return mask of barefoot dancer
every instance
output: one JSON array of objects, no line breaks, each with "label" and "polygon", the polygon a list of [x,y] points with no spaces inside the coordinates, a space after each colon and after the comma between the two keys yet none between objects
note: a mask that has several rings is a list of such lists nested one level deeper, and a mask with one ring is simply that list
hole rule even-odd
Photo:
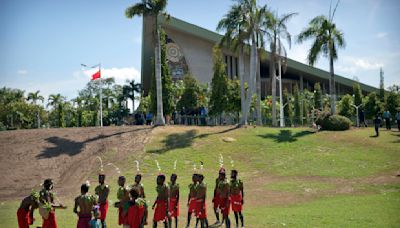
[{"label": "barefoot dancer", "polygon": [[17,212],[17,216],[19,228],[29,228],[29,225],[32,225],[34,221],[33,213],[35,209],[39,208],[39,193],[36,191],[32,191],[32,193],[28,196],[23,199]]},{"label": "barefoot dancer", "polygon": [[206,208],[206,197],[207,187],[205,183],[203,182],[204,178],[203,174],[199,174],[199,181],[196,192],[196,217],[199,219],[201,224],[201,228],[208,227]]},{"label": "barefoot dancer", "polygon": [[179,184],[176,183],[177,177],[177,175],[176,174],[172,174],[170,179],[171,181],[169,184],[169,191],[170,195],[169,202],[169,213],[170,217],[169,224],[170,228],[172,227],[172,218],[175,218],[175,227],[177,228],[178,226],[178,219],[180,211],[179,204]]},{"label": "barefoot dancer", "polygon": [[221,168],[219,172],[221,179],[218,184],[218,188],[220,200],[219,204],[220,206],[221,212],[223,216],[223,220],[225,221],[225,226],[226,228],[230,228],[229,212],[230,208],[230,188],[229,183],[226,178],[225,169]]},{"label": "barefoot dancer", "polygon": [[95,189],[95,193],[98,197],[98,203],[100,207],[99,212],[100,210],[100,218],[102,226],[102,228],[105,228],[106,226],[106,219],[108,208],[108,197],[110,189],[108,185],[105,184],[105,177],[106,177],[104,173],[100,173],[98,178],[99,184]]},{"label": "barefoot dancer", "polygon": [[156,189],[157,193],[157,197],[152,207],[154,211],[153,224],[153,228],[157,227],[157,224],[159,221],[163,221],[165,227],[168,227],[168,211],[169,205],[168,207],[169,201],[169,197],[168,188],[165,184],[165,179],[166,179],[165,175],[161,174],[159,174],[156,179],[157,185]]},{"label": "barefoot dancer", "polygon": [[126,205],[123,207],[127,208],[127,210],[125,217],[124,227],[129,228],[138,228],[143,227],[142,224],[143,219],[145,210],[147,206],[145,200],[142,198],[140,198],[138,193],[135,189],[131,189],[129,193],[131,198],[130,200],[124,203]]},{"label": "barefoot dancer", "polygon": [[196,207],[196,197],[197,193],[196,192],[198,180],[198,176],[195,172],[192,176],[192,183],[187,187],[189,187],[188,202],[187,204],[188,208],[187,224],[186,227],[189,228],[190,224],[191,217],[192,213],[195,213]]},{"label": "barefoot dancer", "polygon": [[123,225],[124,219],[123,212],[125,203],[130,200],[129,196],[129,192],[127,188],[125,186],[126,179],[124,176],[120,176],[118,179],[118,183],[119,187],[117,192],[117,196],[118,202],[115,203],[115,207],[119,208],[118,209],[118,225]]},{"label": "barefoot dancer", "polygon": [[[46,179],[43,184],[43,188],[40,192],[39,200],[40,204],[39,213],[40,211],[43,219],[42,228],[58,228],[56,220],[55,211],[56,208],[67,209],[61,203],[57,204],[56,205],[54,201],[55,199],[55,195],[52,190],[53,188],[53,184],[52,179]],[[45,212],[41,212],[41,210],[43,211]]]},{"label": "barefoot dancer", "polygon": [[244,226],[244,221],[242,213],[242,207],[244,203],[243,196],[244,198],[243,183],[241,180],[237,178],[238,172],[237,170],[232,170],[231,173],[230,191],[231,197],[231,201],[232,211],[234,212],[236,224],[236,227],[239,227],[238,218],[239,216],[241,223],[241,227],[243,228]]},{"label": "barefoot dancer", "polygon": [[218,188],[219,182],[223,180],[222,178],[222,174],[221,176],[220,172],[218,178],[216,178],[214,192],[213,201],[212,199],[214,212],[215,213],[216,219],[217,220],[214,225],[219,225],[220,223],[219,211],[220,203],[220,193]]},{"label": "barefoot dancer", "polygon": [[[141,198],[145,199],[145,195],[144,188],[143,184],[141,182],[142,176],[139,172],[139,166],[138,164],[137,172],[138,172],[135,177],[135,183],[129,187],[132,189],[135,189],[138,193],[140,198]],[[148,211],[146,210],[144,215],[142,224],[143,226],[148,224],[147,220],[148,218]]]},{"label": "barefoot dancer", "polygon": [[[96,198],[88,193],[89,189],[89,185],[87,183],[81,185],[81,195],[75,198],[75,202],[73,210],[73,212],[77,214],[79,218],[77,224],[77,228],[90,228],[90,222],[92,218],[92,210],[93,208],[96,204]],[[79,207],[79,212],[78,210]]]}]

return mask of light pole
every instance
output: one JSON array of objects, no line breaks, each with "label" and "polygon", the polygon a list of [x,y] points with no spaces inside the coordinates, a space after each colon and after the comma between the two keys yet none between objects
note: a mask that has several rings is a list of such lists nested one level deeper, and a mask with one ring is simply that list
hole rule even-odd
[{"label": "light pole", "polygon": [[[359,108],[363,105],[361,104],[357,106],[353,104],[351,104],[356,110],[356,115],[357,119],[356,120],[356,124],[358,128],[360,127],[359,118]],[[353,98],[355,97],[354,93],[353,96],[352,94]]]},{"label": "light pole", "polygon": [[[100,101],[100,127],[103,127],[103,121],[102,104],[102,83],[101,72],[100,75],[100,79],[99,77],[100,83],[99,82],[100,90],[100,95],[99,93]],[[99,73],[101,70],[101,63],[98,63],[100,64],[90,67],[91,68],[99,67]],[[89,67],[85,64],[82,64],[80,65],[86,68],[87,68]]]}]

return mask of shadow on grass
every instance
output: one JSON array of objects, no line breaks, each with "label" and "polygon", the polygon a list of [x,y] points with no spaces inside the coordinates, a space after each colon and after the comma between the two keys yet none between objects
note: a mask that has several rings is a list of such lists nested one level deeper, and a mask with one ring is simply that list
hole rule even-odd
[{"label": "shadow on grass", "polygon": [[47,142],[55,145],[48,147],[35,157],[41,159],[57,157],[64,154],[70,156],[74,156],[78,154],[83,150],[84,146],[88,143],[107,138],[124,134],[132,132],[141,131],[147,128],[139,128],[127,131],[119,132],[111,134],[101,134],[95,137],[88,139],[84,141],[76,141],[56,136],[53,136],[45,139]]},{"label": "shadow on grass", "polygon": [[[394,133],[390,134],[394,136],[400,137],[400,135],[400,134],[392,134]],[[396,141],[393,141],[393,143],[400,143],[400,138]]]},{"label": "shadow on grass", "polygon": [[221,134],[234,130],[239,128],[236,126],[219,132],[208,133],[202,134],[197,135],[197,130],[194,130],[194,129],[186,131],[182,133],[175,133],[167,135],[165,139],[161,141],[164,145],[162,148],[153,150],[149,150],[146,152],[150,153],[161,154],[170,151],[170,150],[186,148],[191,146],[196,138],[205,138],[212,135]]},{"label": "shadow on grass", "polygon": [[263,135],[257,135],[260,137],[267,139],[272,139],[276,142],[280,143],[287,142],[293,142],[297,141],[297,138],[312,134],[316,133],[315,132],[309,131],[301,131],[294,134],[293,134],[291,130],[280,130],[279,134],[274,134],[270,133]]}]

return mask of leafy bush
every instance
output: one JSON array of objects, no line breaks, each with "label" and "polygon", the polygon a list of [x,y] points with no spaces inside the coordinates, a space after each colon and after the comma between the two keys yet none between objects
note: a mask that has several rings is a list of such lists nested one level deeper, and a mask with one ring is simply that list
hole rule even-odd
[{"label": "leafy bush", "polygon": [[321,112],[317,114],[317,118],[316,123],[317,124],[321,126],[322,130],[338,131],[342,131],[350,129],[351,123],[351,121],[346,117],[339,115],[332,115],[328,112]]}]

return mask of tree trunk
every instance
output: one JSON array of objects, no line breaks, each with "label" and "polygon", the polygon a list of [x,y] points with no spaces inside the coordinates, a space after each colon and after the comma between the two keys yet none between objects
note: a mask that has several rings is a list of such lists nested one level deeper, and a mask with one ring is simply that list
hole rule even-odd
[{"label": "tree trunk", "polygon": [[156,18],[155,31],[156,35],[155,44],[155,75],[156,80],[157,104],[157,114],[156,118],[155,125],[160,126],[164,126],[165,124],[165,120],[163,114],[162,92],[161,69],[161,52],[160,41],[160,37],[157,20]]},{"label": "tree trunk", "polygon": [[335,83],[334,72],[333,59],[334,58],[330,57],[330,81],[329,79],[330,87],[330,98],[331,110],[331,114],[335,114],[336,110],[336,98]]},{"label": "tree trunk", "polygon": [[135,106],[134,96],[132,99],[132,112],[133,114],[135,110],[134,107],[135,109],[134,104]]},{"label": "tree trunk", "polygon": [[245,88],[245,80],[244,75],[245,77],[244,66],[244,45],[242,45],[240,46],[239,61],[239,74],[241,90],[241,109],[242,117],[240,121],[240,124],[243,125],[248,125],[247,118],[247,113],[246,102],[247,92]]},{"label": "tree trunk", "polygon": [[275,64],[276,46],[276,37],[273,42],[274,42],[272,46],[273,46],[270,58],[270,71],[271,83],[272,101],[272,126],[276,127],[277,126],[276,113],[276,73]]},{"label": "tree trunk", "polygon": [[259,58],[260,54],[259,56],[258,49],[256,53],[257,54],[256,59],[256,67],[257,65],[256,72],[257,72],[256,77],[256,89],[257,99],[256,103],[257,119],[257,125],[260,126],[262,125],[261,106],[261,83],[260,68],[260,64],[261,58]]},{"label": "tree trunk", "polygon": [[249,114],[252,100],[252,95],[253,95],[255,91],[256,75],[257,74],[256,69],[257,65],[256,61],[257,55],[257,48],[255,38],[255,36],[252,36],[252,43],[250,55],[250,73],[248,82],[249,88],[249,90],[247,98],[247,110],[246,110]]}]

